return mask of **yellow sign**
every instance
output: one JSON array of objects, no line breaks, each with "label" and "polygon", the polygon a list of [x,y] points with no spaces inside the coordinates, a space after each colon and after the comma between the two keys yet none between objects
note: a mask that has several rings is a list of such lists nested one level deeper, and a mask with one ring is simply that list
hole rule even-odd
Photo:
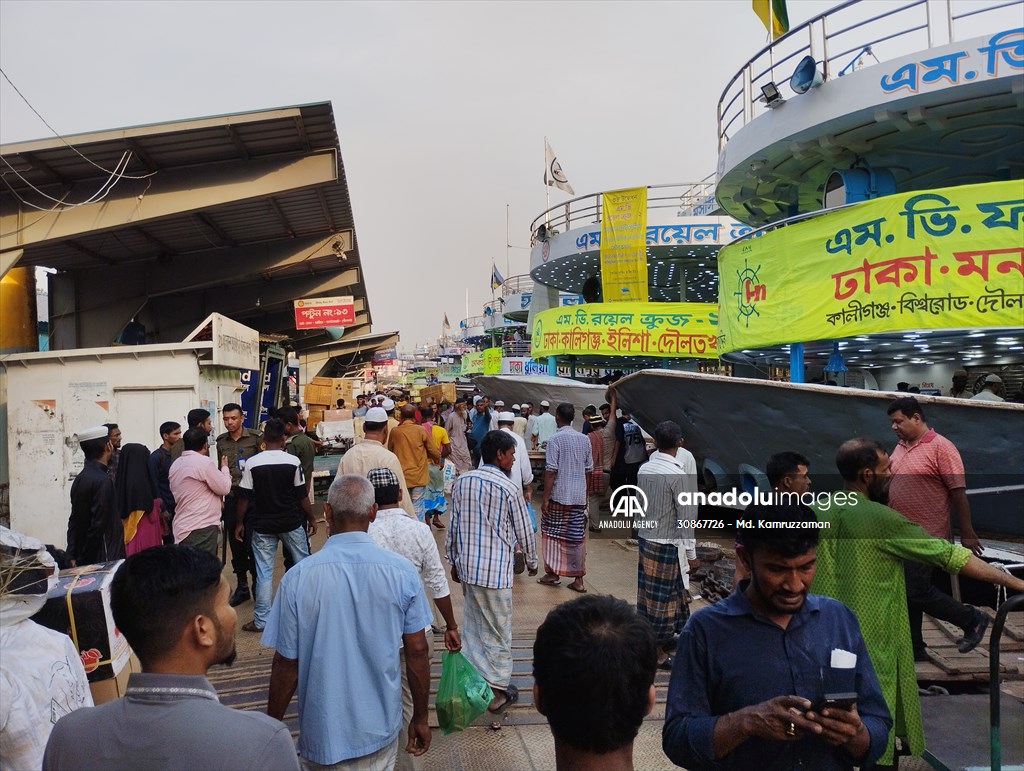
[{"label": "yellow sign", "polygon": [[641,187],[602,193],[602,204],[600,261],[603,297],[604,302],[648,302],[648,281],[646,243],[647,188]]},{"label": "yellow sign", "polygon": [[550,309],[536,314],[531,339],[533,359],[553,355],[622,356],[682,358],[686,357],[717,358],[717,307],[710,303],[596,303]]},{"label": "yellow sign", "polygon": [[482,374],[484,371],[484,354],[481,350],[463,354],[461,361],[461,371],[463,375],[474,374]]},{"label": "yellow sign", "polygon": [[494,347],[483,350],[483,374],[488,375],[501,374],[502,349],[499,347]]},{"label": "yellow sign", "polygon": [[910,329],[990,327],[1020,327],[1024,319],[1024,197],[1020,180],[1015,180],[900,194],[872,200],[726,246],[719,254],[719,351],[724,353],[741,349]]}]

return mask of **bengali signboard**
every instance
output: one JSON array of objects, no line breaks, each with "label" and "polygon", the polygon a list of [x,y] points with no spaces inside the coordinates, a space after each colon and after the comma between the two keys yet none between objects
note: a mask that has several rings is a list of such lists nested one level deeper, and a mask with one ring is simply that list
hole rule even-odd
[{"label": "bengali signboard", "polygon": [[669,358],[717,358],[718,307],[710,303],[590,303],[568,308],[553,308],[536,314],[531,339],[533,359],[552,355],[629,356]]},{"label": "bengali signboard", "polygon": [[720,274],[718,344],[720,352],[797,342],[912,329],[988,327],[1020,327],[1024,318],[1024,198],[1020,180],[903,193],[869,201],[733,244],[721,250],[718,260]]},{"label": "bengali signboard", "polygon": [[337,296],[335,297],[309,298],[294,301],[295,327],[298,330],[322,328],[336,326],[351,326],[355,324],[354,296]]},{"label": "bengali signboard", "polygon": [[648,298],[648,281],[646,243],[647,190],[643,187],[602,193],[600,258],[603,298],[605,302],[646,302]]},{"label": "bengali signboard", "polygon": [[461,375],[482,374],[484,370],[484,351],[475,351],[463,354],[461,361]]},{"label": "bengali signboard", "polygon": [[501,374],[502,349],[499,347],[493,347],[483,350],[483,374],[488,375],[492,375]]},{"label": "bengali signboard", "polygon": [[522,376],[525,375],[548,375],[548,368],[546,362],[538,362],[529,357],[505,357],[502,361],[502,365],[501,374]]}]

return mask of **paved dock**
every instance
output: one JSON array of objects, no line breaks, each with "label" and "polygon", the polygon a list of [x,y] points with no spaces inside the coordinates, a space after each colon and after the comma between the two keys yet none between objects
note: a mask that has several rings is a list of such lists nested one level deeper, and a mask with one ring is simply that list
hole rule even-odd
[{"label": "paved dock", "polygon": [[[535,709],[532,697],[532,646],[536,629],[552,607],[577,596],[566,588],[542,586],[525,574],[517,577],[513,591],[513,682],[520,688],[520,701],[498,717],[487,713],[466,730],[445,736],[439,731],[435,712],[431,707],[430,724],[434,730],[431,748],[418,765],[427,771],[554,771],[554,744],[544,718]],[[226,705],[242,709],[265,710],[272,651],[261,646],[257,635],[240,631],[241,624],[251,620],[252,602],[238,608],[238,660],[232,668],[216,667],[209,675]],[[926,640],[935,650],[935,661],[918,665],[919,679],[955,687],[981,687],[987,681],[988,661],[987,642],[969,655],[959,655],[955,649],[955,633],[926,618]],[[590,593],[610,594],[635,604],[636,594],[637,550],[624,540],[592,539],[588,545],[586,582]],[[656,771],[676,768],[660,749],[669,673],[658,671],[655,683],[658,698],[654,711],[644,722],[634,748],[635,768]],[[1004,638],[1003,666],[1011,681],[1006,689],[1020,698],[1021,674],[1024,669],[1023,625],[1018,621],[1008,625],[1014,639]],[[436,637],[433,657],[431,699],[433,705],[440,676],[441,636]],[[903,759],[900,771],[917,771],[930,768],[922,759]],[[462,597],[458,585],[453,585],[452,599],[457,619],[462,619]],[[293,700],[285,720],[297,736],[297,706]],[[326,540],[323,525],[313,540],[314,551]],[[443,548],[445,531],[433,530],[439,548]],[[732,545],[727,539],[716,539],[724,549]],[[500,722],[501,729],[491,729],[492,721]],[[704,603],[698,599],[692,607],[699,607]],[[283,568],[278,558],[278,577]]]}]

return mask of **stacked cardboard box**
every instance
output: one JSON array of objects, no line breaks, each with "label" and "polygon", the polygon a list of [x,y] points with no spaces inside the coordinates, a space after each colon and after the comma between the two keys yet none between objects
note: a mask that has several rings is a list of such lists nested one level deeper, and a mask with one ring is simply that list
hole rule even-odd
[{"label": "stacked cardboard box", "polygon": [[355,406],[355,395],[362,392],[362,380],[353,378],[337,378],[315,377],[304,387],[304,402],[311,407],[334,408],[338,399],[344,399],[347,407]]},{"label": "stacked cardboard box", "polygon": [[448,401],[454,403],[456,396],[456,385],[453,383],[442,383],[437,385],[421,386],[419,389],[419,398],[421,401],[425,398],[430,397],[434,403],[439,403],[442,401]]}]

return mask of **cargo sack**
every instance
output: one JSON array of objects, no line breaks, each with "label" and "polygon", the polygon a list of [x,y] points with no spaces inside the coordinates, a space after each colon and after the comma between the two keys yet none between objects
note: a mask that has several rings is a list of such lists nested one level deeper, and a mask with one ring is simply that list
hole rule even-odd
[{"label": "cargo sack", "polygon": [[436,708],[439,725],[445,735],[462,730],[484,713],[494,697],[492,689],[474,668],[461,652],[446,652],[442,652],[442,672],[436,699]]}]

